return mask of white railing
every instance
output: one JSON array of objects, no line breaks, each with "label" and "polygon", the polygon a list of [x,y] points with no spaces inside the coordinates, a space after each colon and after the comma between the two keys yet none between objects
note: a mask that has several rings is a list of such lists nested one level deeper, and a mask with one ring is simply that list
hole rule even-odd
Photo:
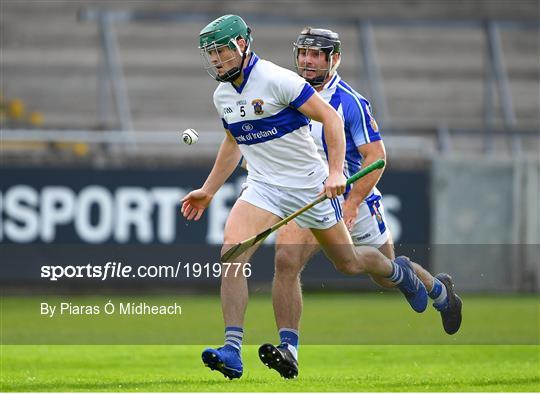
[{"label": "white railing", "polygon": [[[130,133],[124,133],[118,130],[108,131],[80,130],[40,130],[10,129],[0,131],[0,139],[2,151],[5,151],[4,143],[9,142],[26,143],[72,143],[101,144],[106,145],[117,152],[123,152],[127,154],[154,154],[176,152],[186,155],[193,156],[199,155],[206,157],[216,152],[225,135],[223,131],[199,131],[199,142],[195,145],[186,145],[182,142],[181,131],[138,131]],[[437,150],[436,142],[433,137],[423,136],[389,135],[384,140],[388,151],[401,156],[412,156],[420,158],[432,158]]]}]

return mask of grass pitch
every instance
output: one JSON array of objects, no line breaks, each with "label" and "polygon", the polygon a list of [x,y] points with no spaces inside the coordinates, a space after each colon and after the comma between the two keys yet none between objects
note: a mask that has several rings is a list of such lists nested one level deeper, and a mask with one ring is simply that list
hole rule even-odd
[{"label": "grass pitch", "polygon": [[[259,343],[277,340],[269,295],[253,295],[245,324],[247,345],[243,349],[245,375],[239,380],[229,381],[216,371],[211,371],[202,365],[200,354],[205,344],[220,343],[223,329],[217,296],[132,297],[155,303],[165,303],[174,300],[183,304],[183,316],[160,321],[157,317],[103,318],[86,317],[51,319],[39,316],[36,307],[44,297],[6,297],[2,298],[0,391],[314,391],[538,391],[540,386],[539,305],[538,297],[464,296],[464,321],[461,332],[452,337],[442,332],[439,314],[431,309],[422,314],[414,314],[398,294],[391,295],[345,293],[341,294],[307,294],[301,337],[299,379],[285,382],[275,371],[267,369],[258,359],[257,348]],[[69,296],[70,302],[92,304],[100,298]],[[176,345],[140,344],[138,343],[172,343]],[[101,343],[106,345],[81,345],[81,343]],[[52,335],[61,327],[60,335]],[[78,343],[64,346],[58,343]]]},{"label": "grass pitch", "polygon": [[243,349],[245,373],[241,379],[230,381],[217,372],[204,368],[200,360],[201,346],[124,345],[120,346],[42,345],[38,346],[4,346],[2,350],[2,391],[229,391],[487,391],[539,391],[539,346],[453,345],[387,345],[383,346],[363,345],[346,346],[307,345],[300,348],[300,374],[298,379],[291,381],[282,379],[275,371],[267,369],[258,359],[256,345],[247,346]]}]

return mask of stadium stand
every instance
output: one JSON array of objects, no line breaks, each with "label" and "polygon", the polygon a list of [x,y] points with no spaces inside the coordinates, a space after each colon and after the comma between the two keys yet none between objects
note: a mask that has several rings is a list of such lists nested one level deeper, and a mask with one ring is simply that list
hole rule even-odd
[{"label": "stadium stand", "polygon": [[[504,20],[537,22],[539,14],[537,1],[522,0],[510,3],[498,1],[452,1],[438,2],[405,0],[380,3],[376,1],[324,3],[307,1],[283,2],[286,8],[259,1],[243,3],[233,2],[189,1],[175,2],[69,1],[43,1],[2,1],[2,91],[9,97],[25,97],[28,105],[45,113],[42,126],[47,129],[94,130],[119,130],[120,124],[115,113],[114,99],[100,100],[98,72],[103,61],[103,51],[97,22],[79,18],[83,10],[128,10],[166,15],[191,14],[193,19],[182,22],[113,22],[113,29],[117,39],[121,65],[125,78],[133,130],[172,131],[193,127],[202,132],[220,131],[221,127],[210,99],[215,84],[202,69],[197,48],[197,34],[204,22],[217,14],[229,12],[243,14],[253,26],[256,52],[285,67],[292,67],[291,43],[306,20],[325,25],[340,32],[345,53],[339,73],[372,101],[375,115],[383,130],[398,129],[410,135],[435,136],[438,129],[481,129],[486,126],[505,130],[501,100],[494,100],[493,122],[485,122],[485,94],[486,39],[484,30],[466,25],[459,29],[426,25],[373,25],[373,36],[388,113],[375,101],[366,76],[358,26],[346,23],[350,18],[370,18],[374,21],[390,18],[401,21],[426,21],[431,24],[451,19],[466,21]],[[500,38],[516,120],[512,126],[517,129],[538,130],[540,126],[540,75],[538,30],[500,29]],[[452,137],[453,148],[482,148],[482,138]],[[302,23],[276,23],[285,15],[302,17]],[[494,98],[498,90],[493,86]]]}]

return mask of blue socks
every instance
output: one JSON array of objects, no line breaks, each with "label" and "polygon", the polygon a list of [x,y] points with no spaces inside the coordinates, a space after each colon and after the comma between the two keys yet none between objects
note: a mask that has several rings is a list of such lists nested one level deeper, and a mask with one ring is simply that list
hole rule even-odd
[{"label": "blue socks", "polygon": [[[296,358],[297,356],[297,350],[299,342],[299,335],[298,331],[293,329],[287,328],[283,328],[279,330],[280,342],[282,344],[287,344],[289,349]],[[240,352],[242,346],[243,338],[243,328],[241,327],[229,326],[225,328],[225,346],[229,346],[233,347]]]},{"label": "blue socks", "polygon": [[434,306],[438,307],[439,309],[445,305],[447,301],[447,292],[446,288],[443,283],[438,280],[435,276],[433,279],[433,286],[431,290],[428,294],[430,298],[434,300]]},{"label": "blue socks", "polygon": [[299,331],[289,328],[279,328],[280,344],[286,344],[289,350],[297,360],[298,356],[299,335]]},{"label": "blue socks", "polygon": [[296,348],[298,348],[299,340],[299,335],[298,331],[293,329],[287,328],[283,328],[279,330],[280,342],[289,344]]},{"label": "blue socks", "polygon": [[400,266],[393,261],[391,261],[392,267],[392,271],[391,275],[387,277],[391,282],[397,285],[401,283],[404,275],[403,270]]},{"label": "blue socks", "polygon": [[243,340],[243,330],[241,327],[229,326],[225,328],[225,345],[228,345],[233,347],[239,351],[241,350],[241,348]]},{"label": "blue socks", "polygon": [[[442,282],[435,277],[433,277],[433,285],[432,289],[428,293],[429,297],[434,300],[434,306],[438,309],[444,309],[445,305],[447,302],[447,292],[446,288]],[[391,275],[387,277],[390,281],[397,285],[398,285],[402,282],[404,275],[403,269],[397,264],[393,261],[391,261],[392,267],[393,269]]]}]

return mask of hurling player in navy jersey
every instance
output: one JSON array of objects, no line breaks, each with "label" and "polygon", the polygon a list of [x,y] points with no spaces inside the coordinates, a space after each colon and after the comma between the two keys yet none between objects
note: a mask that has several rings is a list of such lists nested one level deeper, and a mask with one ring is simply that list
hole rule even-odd
[{"label": "hurling player in navy jersey", "polygon": [[[341,44],[338,34],[330,30],[307,27],[300,34],[294,44],[294,58],[296,71],[339,113],[343,120],[346,143],[344,170],[347,177],[379,159],[386,159],[385,147],[376,122],[372,114],[370,103],[341,79],[337,71],[341,61]],[[272,292],[274,311],[281,345],[275,346],[266,343],[260,347],[259,354],[265,365],[271,360],[270,366],[286,377],[282,371],[297,370],[297,363],[300,319],[303,305],[300,278],[301,271],[312,256],[320,250],[320,246],[311,232],[298,226],[294,221],[278,231],[276,239],[275,270]],[[343,209],[344,221],[356,246],[371,246],[377,248],[390,260],[395,260],[392,238],[384,213],[381,194],[376,186],[383,172],[379,171],[367,175],[353,185],[344,195]],[[435,308],[440,312],[445,331],[450,334],[457,332],[461,323],[461,301],[455,293],[452,278],[446,274],[439,274],[434,277],[419,265],[411,262],[415,272],[426,288]],[[321,156],[326,163],[328,155],[325,129],[320,122],[311,120],[310,129]],[[383,276],[370,274],[371,278],[382,287],[396,287],[395,283]]]}]

